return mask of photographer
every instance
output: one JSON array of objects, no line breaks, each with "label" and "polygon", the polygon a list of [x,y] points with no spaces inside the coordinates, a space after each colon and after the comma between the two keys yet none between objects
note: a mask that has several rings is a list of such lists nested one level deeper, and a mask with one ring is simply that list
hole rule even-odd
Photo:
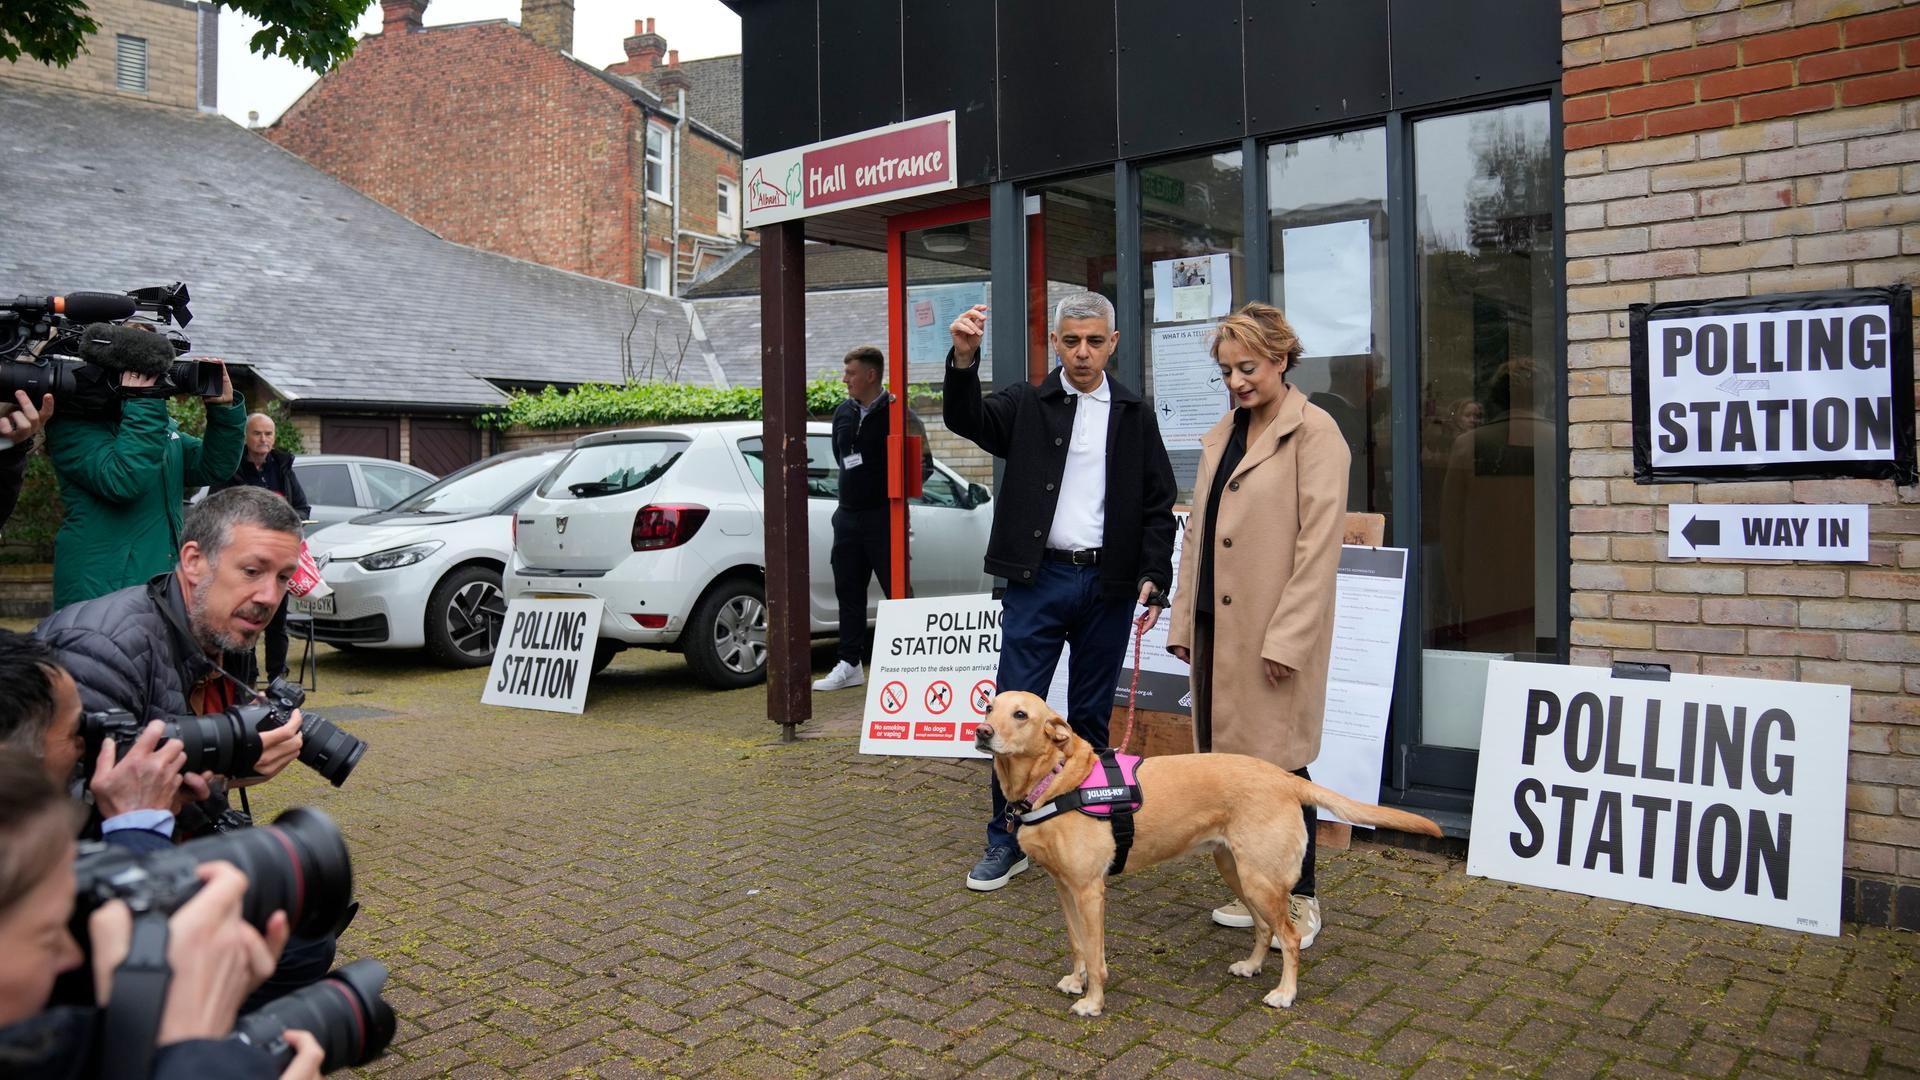
[{"label": "photographer", "polygon": [[129,356],[150,336],[159,366],[171,361],[172,349],[161,336],[134,332],[116,337],[113,347],[91,355],[101,367],[118,366],[119,408],[102,414],[77,415],[67,410],[47,426],[47,451],[57,473],[66,517],[55,539],[54,604],[56,609],[138,584],[169,568],[182,537],[181,507],[188,491],[230,478],[241,458],[246,413],[222,364],[220,393],[205,398],[207,421],[203,438],[180,433],[164,399],[140,395],[159,383],[159,376],[137,367],[155,367],[145,356]]},{"label": "photographer", "polygon": [[[0,1070],[1,1076],[29,1078],[69,1078],[96,1075],[102,1063],[101,1009],[70,1006],[45,1008],[56,978],[85,960],[69,931],[76,891],[73,806],[33,759],[13,749],[0,750]],[[209,863],[199,868],[200,890],[168,919],[166,962],[170,975],[161,1009],[150,1076],[170,1080],[216,1080],[275,1076],[271,1058],[258,1048],[229,1040],[243,997],[270,971],[287,935],[287,915],[273,914],[264,937],[241,917],[248,879],[228,863]],[[110,1008],[114,1000],[116,971],[132,945],[132,916],[124,903],[102,905],[88,920],[95,998]],[[298,1053],[280,1080],[318,1077],[322,1050],[310,1034],[287,1032]]]},{"label": "photographer", "polygon": [[4,526],[17,503],[25,478],[28,457],[32,448],[34,437],[51,417],[54,409],[53,395],[43,395],[38,407],[24,390],[16,390],[14,395],[18,406],[0,404],[0,443],[10,443],[0,450],[0,527]]}]

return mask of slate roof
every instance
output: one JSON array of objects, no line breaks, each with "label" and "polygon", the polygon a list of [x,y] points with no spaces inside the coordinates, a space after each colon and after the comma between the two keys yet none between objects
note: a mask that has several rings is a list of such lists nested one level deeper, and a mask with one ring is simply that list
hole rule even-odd
[{"label": "slate roof", "polygon": [[[807,379],[839,377],[847,351],[865,343],[887,348],[886,296],[883,288],[810,292],[806,295]],[[762,323],[760,299],[758,294],[694,300],[692,304],[704,329],[714,358],[731,386],[758,386],[762,385],[761,334]]]},{"label": "slate roof", "polygon": [[[0,81],[0,290],[13,294],[125,289],[180,280],[191,288],[194,319],[187,331],[196,351],[251,365],[277,392],[297,401],[396,407],[468,409],[500,403],[505,396],[489,379],[534,386],[620,379],[620,344],[629,329],[629,301],[647,300],[634,341],[644,358],[654,334],[675,347],[690,331],[685,307],[667,297],[450,243],[223,117]],[[708,365],[694,358],[683,368],[682,381],[711,382]]]},{"label": "slate roof", "polygon": [[[690,113],[740,146],[743,142],[741,54],[683,61],[678,66],[690,83],[687,93]],[[672,101],[672,94],[663,92],[657,78],[668,69],[663,66],[628,77],[639,81],[649,90],[667,100]]]},{"label": "slate roof", "polygon": [[[883,287],[886,280],[885,253],[877,251],[833,244],[808,244],[805,248],[807,291]],[[760,263],[757,245],[742,245],[729,259],[682,293],[690,299],[757,294],[760,288]],[[929,259],[908,257],[908,282],[920,284],[977,279],[984,272],[980,269]]]}]

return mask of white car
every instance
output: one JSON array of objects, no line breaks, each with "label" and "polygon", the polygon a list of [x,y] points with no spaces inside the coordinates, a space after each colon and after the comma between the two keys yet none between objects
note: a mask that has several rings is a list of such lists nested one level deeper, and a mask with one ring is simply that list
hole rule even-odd
[{"label": "white car", "polygon": [[570,448],[563,445],[518,450],[476,462],[418,491],[387,509],[320,529],[307,542],[333,594],[314,600],[295,599],[290,606],[290,618],[311,618],[317,641],[351,648],[426,649],[436,660],[455,667],[490,664],[506,611],[499,580],[511,547],[513,511]]},{"label": "white car", "polygon": [[[721,689],[749,685],[764,678],[767,654],[763,542],[763,447],[760,421],[688,424],[593,434],[575,441],[573,452],[543,480],[515,517],[515,543],[504,581],[507,597],[600,597],[603,601],[596,669],[627,645],[679,650],[702,682]],[[916,594],[925,596],[984,592],[992,585],[982,566],[992,518],[988,492],[936,461],[911,509],[913,582]],[[819,637],[838,633],[838,611],[829,559],[839,480],[827,423],[810,423],[807,430],[811,633]],[[883,595],[876,581],[869,590],[869,620]]]}]

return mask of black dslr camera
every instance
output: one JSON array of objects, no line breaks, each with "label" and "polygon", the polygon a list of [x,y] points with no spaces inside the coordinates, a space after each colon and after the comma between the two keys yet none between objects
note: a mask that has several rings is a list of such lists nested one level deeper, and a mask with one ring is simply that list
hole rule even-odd
[{"label": "black dslr camera", "polygon": [[[304,690],[283,678],[275,678],[259,702],[237,705],[215,714],[166,718],[162,741],[180,739],[186,750],[185,772],[211,771],[224,776],[246,776],[252,772],[262,753],[260,734],[284,726],[305,700]],[[367,744],[317,714],[303,714],[301,728],[303,742],[298,759],[337,787],[342,786],[365,752]],[[97,760],[101,746],[109,739],[115,742],[117,755],[123,758],[147,724],[122,709],[84,713],[79,727],[86,746],[86,760]]]},{"label": "black dslr camera", "polygon": [[[352,868],[344,838],[331,818],[319,810],[303,807],[287,810],[270,826],[203,838],[175,847],[137,854],[103,844],[83,844],[75,868],[78,887],[72,930],[85,944],[89,915],[107,901],[122,900],[134,911],[170,916],[200,890],[197,868],[205,861],[226,860],[247,875],[249,884],[242,906],[243,917],[263,934],[273,911],[286,911],[291,932],[308,937],[337,936],[354,915]],[[379,996],[388,972],[378,961],[362,960],[337,969],[323,980],[239,1018],[232,1039],[264,1048],[283,1068],[294,1056],[283,1035],[290,1027],[312,1032],[325,1051],[324,1071],[366,1064],[382,1055],[397,1025],[392,1008]],[[144,999],[131,1004],[130,1011],[158,1016],[161,1002]],[[108,1011],[126,1006],[117,994]]]},{"label": "black dslr camera", "polygon": [[[25,390],[32,399],[51,392],[62,407],[84,415],[116,415],[122,398],[220,395],[222,373],[219,364],[179,359],[192,345],[169,325],[183,327],[191,320],[188,289],[179,282],[121,293],[74,293],[61,296],[21,296],[0,303],[0,403],[12,401],[15,390]],[[119,384],[122,371],[153,375],[157,380],[153,387],[124,387]],[[22,356],[34,342],[46,342],[37,356]]]}]

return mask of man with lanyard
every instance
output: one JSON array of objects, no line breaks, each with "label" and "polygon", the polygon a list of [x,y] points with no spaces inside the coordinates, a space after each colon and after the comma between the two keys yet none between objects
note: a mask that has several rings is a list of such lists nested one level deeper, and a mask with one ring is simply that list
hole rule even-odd
[{"label": "man with lanyard", "polygon": [[859,346],[844,357],[842,378],[850,397],[836,408],[832,420],[831,446],[838,468],[838,507],[833,516],[834,539],[831,560],[839,611],[839,643],[835,668],[813,684],[814,691],[833,691],[864,685],[864,659],[868,643],[867,600],[870,579],[877,575],[883,592],[891,596],[892,569],[888,514],[887,453],[893,395],[883,388],[885,357],[875,346]]},{"label": "man with lanyard", "polygon": [[[1074,293],[1059,301],[1049,340],[1061,364],[1036,386],[1023,379],[1008,380],[983,400],[978,365],[987,317],[986,305],[975,305],[953,321],[942,407],[948,429],[1005,461],[985,564],[986,571],[1005,580],[997,688],[1046,695],[1064,646],[1070,646],[1068,721],[1073,730],[1097,749],[1108,747],[1108,725],[1135,602],[1145,609],[1132,625],[1142,632],[1158,619],[1170,585],[1176,487],[1170,461],[1153,414],[1137,393],[1107,375],[1118,338],[1111,301],[1095,293]],[[986,852],[967,876],[968,889],[995,891],[1029,866],[1006,816],[1007,799],[994,778]]]},{"label": "man with lanyard", "polygon": [[[264,413],[255,413],[247,417],[243,458],[231,479],[212,487],[213,492],[244,485],[259,487],[285,499],[303,519],[311,518],[311,507],[294,470],[292,453],[275,447],[277,431],[273,418]],[[252,647],[247,650],[246,670],[234,669],[236,674],[253,681],[268,681],[287,674],[288,637],[287,624],[287,599],[283,597],[264,633],[266,658],[264,669],[254,667]],[[265,671],[265,680],[253,680],[260,669]]]}]

